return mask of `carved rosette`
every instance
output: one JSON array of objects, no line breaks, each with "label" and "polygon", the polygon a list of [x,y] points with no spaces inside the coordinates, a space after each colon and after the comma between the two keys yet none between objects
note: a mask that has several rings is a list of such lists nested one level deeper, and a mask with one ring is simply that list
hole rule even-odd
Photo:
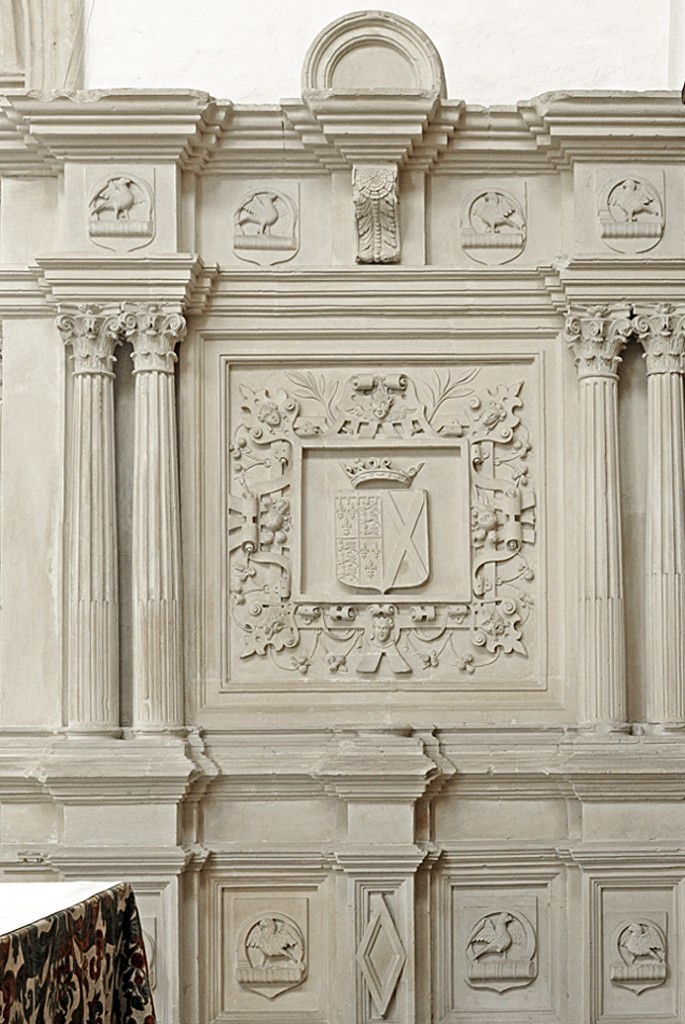
[{"label": "carved rosette", "polygon": [[617,370],[621,352],[632,332],[629,306],[590,306],[585,309],[571,311],[565,326],[565,338],[573,354],[580,385],[580,436],[582,465],[581,532],[580,538],[582,549],[580,590],[581,702],[581,721],[585,727],[613,730],[625,728],[626,711],[624,609],[618,444]]},{"label": "carved rosette", "polygon": [[119,310],[83,304],[75,312],[62,312],[57,319],[57,327],[65,343],[72,347],[74,370],[68,558],[68,719],[70,728],[84,730],[116,730],[119,724],[118,608],[113,379],[114,350],[119,342]]},{"label": "carved rosette", "polygon": [[358,240],[357,262],[387,264],[400,262],[399,206],[398,171],[394,164],[354,166],[352,176],[353,197]]},{"label": "carved rosette", "polygon": [[133,536],[132,540],[134,629],[133,636],[133,725],[138,729],[177,728],[183,724],[181,603],[180,508],[174,379],[175,345],[185,337],[185,320],[176,312],[154,304],[127,307],[122,317],[122,329],[132,344],[135,381],[135,422],[133,488]]},{"label": "carved rosette", "polygon": [[[504,657],[528,658],[525,633],[535,605],[529,584],[534,580],[535,495],[531,485],[531,435],[521,416],[523,380],[474,387],[479,368],[459,368],[404,374],[387,368],[351,373],[340,367],[323,375],[295,368],[260,379],[239,369],[230,373],[234,412],[229,453],[231,487],[228,504],[230,616],[237,670],[250,676],[254,659],[265,659],[270,673],[322,679],[410,677],[425,673],[449,683],[461,674],[466,679]],[[302,521],[317,522],[317,554],[312,558],[302,540]],[[448,511],[439,523],[436,512],[444,499]]]},{"label": "carved rosette", "polygon": [[683,374],[685,370],[685,310],[665,304],[639,309],[633,325],[643,347],[648,379],[648,407],[647,552],[647,581],[646,598],[648,677],[648,718],[650,723],[667,728],[682,728],[685,724],[685,437],[685,405],[683,393]]}]

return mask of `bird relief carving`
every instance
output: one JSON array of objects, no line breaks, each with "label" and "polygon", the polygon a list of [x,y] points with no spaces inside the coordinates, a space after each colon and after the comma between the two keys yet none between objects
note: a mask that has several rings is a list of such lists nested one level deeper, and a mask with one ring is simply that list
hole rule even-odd
[{"label": "bird relief carving", "polygon": [[290,196],[274,189],[257,189],[244,195],[235,210],[234,217],[233,250],[239,259],[259,265],[273,265],[290,260],[299,250],[298,225],[298,206]]},{"label": "bird relief carving", "polygon": [[493,189],[470,196],[465,203],[462,210],[461,239],[463,248],[470,257],[479,263],[495,265],[510,261],[522,252],[526,241],[526,220],[522,205],[508,192]]},{"label": "bird relief carving", "polygon": [[612,982],[618,986],[631,990],[637,995],[649,989],[663,985],[667,978],[666,941],[664,930],[655,922],[649,919],[623,921],[615,931],[613,943],[619,958],[611,964],[610,976]]},{"label": "bird relief carving", "polygon": [[270,999],[298,985],[305,979],[307,970],[305,940],[301,929],[293,919],[282,913],[252,915],[238,931],[236,979],[241,985]]},{"label": "bird relief carving", "polygon": [[468,961],[466,980],[471,987],[492,990],[500,993],[531,984],[537,976],[536,947],[535,929],[525,915],[518,911],[496,911],[480,918],[472,928],[466,948]]},{"label": "bird relief carving", "polygon": [[364,264],[390,264],[400,262],[399,204],[398,179],[397,167],[392,164],[366,166],[355,166],[352,175],[353,197],[358,240],[357,262]]},{"label": "bird relief carving", "polygon": [[641,252],[653,248],[662,238],[664,227],[663,205],[658,189],[645,178],[628,177],[617,180],[613,178],[607,181],[599,193],[598,221],[600,236],[608,247],[617,251],[629,253]]},{"label": "bird relief carving", "polygon": [[148,245],[155,233],[152,190],[142,178],[120,173],[100,181],[91,192],[88,207],[88,233],[94,243],[104,248],[128,251]]}]

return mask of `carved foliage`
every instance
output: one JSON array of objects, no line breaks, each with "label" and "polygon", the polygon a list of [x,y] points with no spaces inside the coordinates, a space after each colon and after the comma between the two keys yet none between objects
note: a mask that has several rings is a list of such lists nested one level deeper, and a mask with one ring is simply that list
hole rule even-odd
[{"label": "carved foliage", "polygon": [[534,927],[522,912],[501,909],[481,917],[472,928],[466,948],[468,963],[466,981],[472,988],[490,989],[499,992],[528,985],[537,978],[536,936]]},{"label": "carved foliage", "polygon": [[355,166],[352,174],[353,196],[358,239],[357,263],[399,263],[400,253],[398,175],[396,166],[391,164]]},{"label": "carved foliage", "polygon": [[307,967],[305,938],[301,928],[292,918],[281,912],[269,914],[253,915],[244,922],[238,931],[236,949],[236,980],[244,987],[271,999],[302,983],[306,977]]},{"label": "carved foliage", "polygon": [[633,323],[634,331],[643,347],[648,374],[661,373],[685,373],[685,313],[682,309],[666,303],[662,303],[651,307],[638,308]]},{"label": "carved foliage", "polygon": [[579,378],[608,376],[615,377],[621,359],[620,354],[630,337],[633,330],[631,318],[631,307],[622,305],[606,306],[596,305],[580,311],[569,310],[565,324],[565,339],[572,351]]},{"label": "carved foliage", "polygon": [[120,341],[121,327],[119,308],[105,308],[92,304],[79,306],[76,312],[60,313],[56,320],[56,324],[65,344],[73,345],[74,374],[105,374],[113,377],[112,367],[115,361],[114,350]]},{"label": "carved foliage", "polygon": [[[382,370],[346,375],[342,369],[320,374],[294,368],[265,386],[239,374],[240,415],[235,417],[229,453],[231,483],[229,524],[231,621],[241,660],[268,657],[276,674],[340,678],[352,673],[402,675],[427,672],[449,680],[457,672],[468,676],[504,655],[528,655],[523,633],[534,604],[529,586],[535,572],[529,556],[535,539],[535,499],[529,480],[530,433],[521,420],[523,381],[474,389],[478,369],[404,373]],[[310,458],[326,464],[313,512],[321,553],[305,586],[297,574],[302,568],[303,490],[308,480],[302,465]],[[446,548],[434,549],[440,535]],[[438,514],[447,525],[440,534]]]},{"label": "carved foliage", "polygon": [[149,371],[173,374],[174,365],[178,358],[174,350],[177,343],[184,339],[186,331],[186,321],[180,314],[155,304],[134,305],[125,305],[120,322],[122,334],[133,344],[134,373]]}]

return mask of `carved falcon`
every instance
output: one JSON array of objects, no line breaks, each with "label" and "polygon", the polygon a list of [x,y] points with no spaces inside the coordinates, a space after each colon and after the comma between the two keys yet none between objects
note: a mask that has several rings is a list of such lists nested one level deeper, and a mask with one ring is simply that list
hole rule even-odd
[{"label": "carved falcon", "polygon": [[661,963],[664,961],[665,952],[662,940],[655,928],[650,925],[634,922],[629,924],[627,928],[622,934],[619,940],[619,946],[623,948],[630,958],[631,964],[634,964],[636,960],[644,958]]},{"label": "carved falcon", "polygon": [[135,202],[135,196],[131,187],[133,183],[130,179],[123,177],[110,179],[107,183],[91,201],[93,207],[92,214],[97,215],[103,212],[110,211],[114,213],[117,220],[126,219],[129,211]]},{"label": "carved falcon", "polygon": [[468,946],[474,946],[474,958],[478,959],[489,953],[504,954],[513,944],[520,945],[525,944],[525,935],[522,925],[508,912],[503,912],[486,918],[480,927],[476,925],[469,940]]},{"label": "carved falcon", "polygon": [[628,178],[612,191],[609,201],[609,205],[612,209],[620,211],[625,222],[635,222],[640,214],[654,214],[652,207],[654,198],[644,183]]},{"label": "carved falcon", "polygon": [[521,225],[514,206],[500,193],[494,192],[488,192],[475,204],[472,215],[481,222],[488,234],[497,234],[501,228],[520,229]]},{"label": "carved falcon", "polygon": [[238,210],[238,223],[241,227],[245,224],[256,224],[259,235],[269,235],[271,227],[276,223],[280,215],[277,205],[277,197],[271,193],[256,193]]},{"label": "carved falcon", "polygon": [[252,929],[247,941],[247,947],[257,949],[264,955],[267,966],[271,960],[285,957],[294,963],[298,964],[302,963],[304,952],[301,940],[294,928],[285,922],[270,918],[261,919],[256,928]]}]

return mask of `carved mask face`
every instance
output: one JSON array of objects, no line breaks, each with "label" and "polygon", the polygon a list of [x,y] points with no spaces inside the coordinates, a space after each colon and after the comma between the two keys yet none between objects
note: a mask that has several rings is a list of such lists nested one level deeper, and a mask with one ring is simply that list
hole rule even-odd
[{"label": "carved mask face", "polygon": [[373,627],[373,637],[375,642],[379,644],[387,644],[392,635],[393,621],[390,616],[383,616],[381,615],[374,618]]}]

